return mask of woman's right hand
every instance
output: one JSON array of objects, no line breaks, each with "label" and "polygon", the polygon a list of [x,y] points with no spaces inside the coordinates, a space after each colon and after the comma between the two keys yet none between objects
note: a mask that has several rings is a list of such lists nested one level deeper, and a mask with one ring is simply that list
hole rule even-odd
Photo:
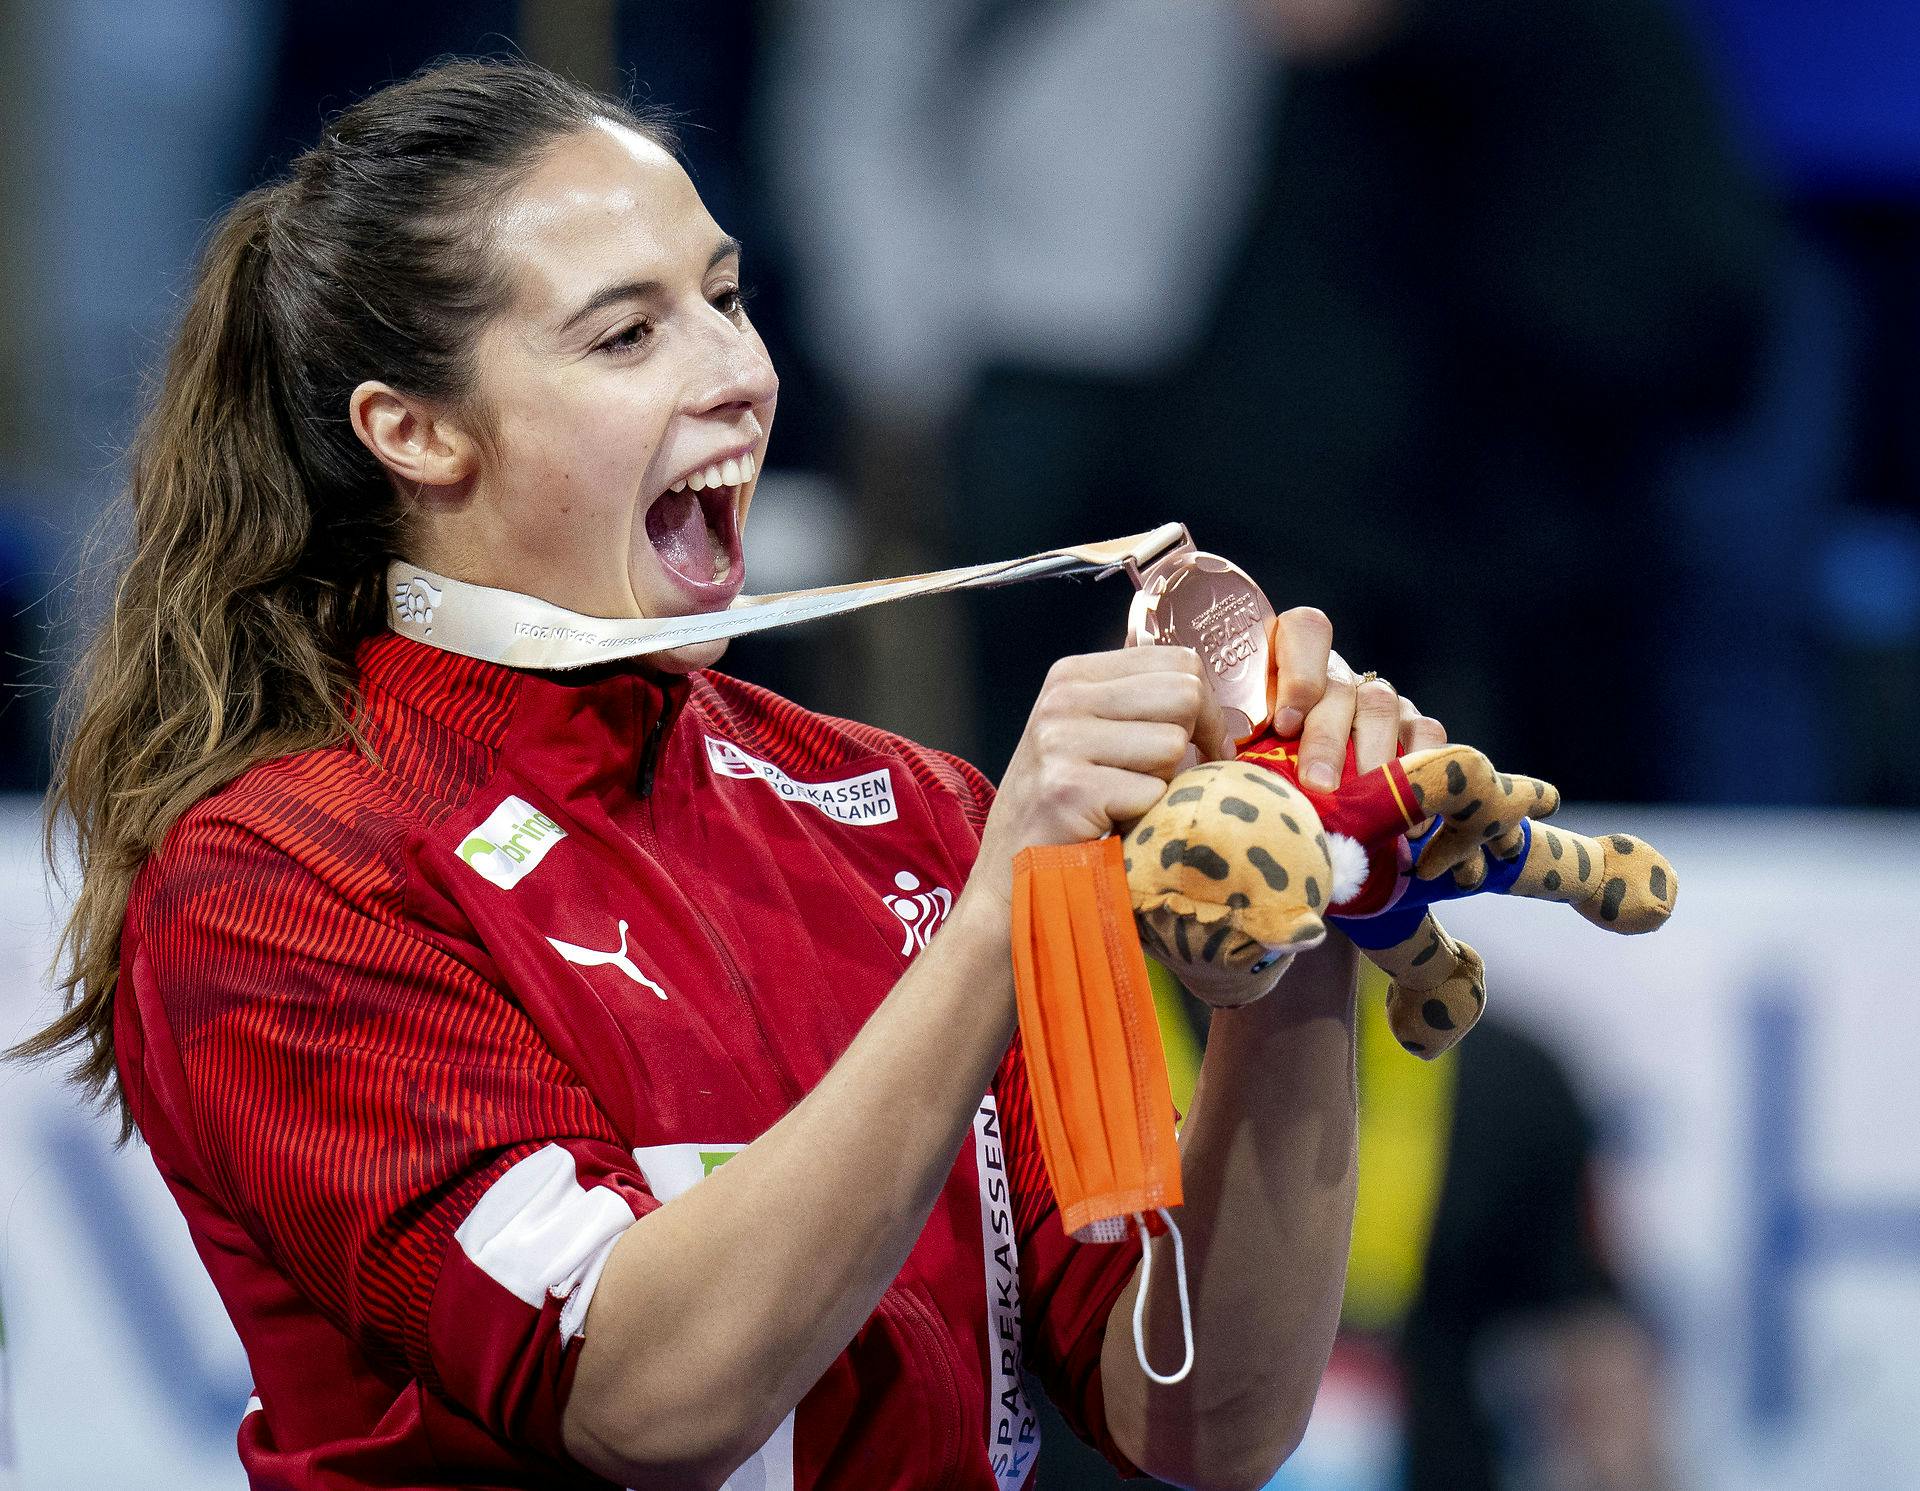
[{"label": "woman's right hand", "polygon": [[1173,646],[1140,646],[1061,659],[1051,668],[1000,786],[968,885],[991,895],[996,906],[1011,912],[1012,859],[1023,849],[1037,845],[1073,843],[1096,839],[1144,814],[1159,798],[1194,746],[1205,761],[1233,754],[1220,712],[1199,656],[1191,649]]}]

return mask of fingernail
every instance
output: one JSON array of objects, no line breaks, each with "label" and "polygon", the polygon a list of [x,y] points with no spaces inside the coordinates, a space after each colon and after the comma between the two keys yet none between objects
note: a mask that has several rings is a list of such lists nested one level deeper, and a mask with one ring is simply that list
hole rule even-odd
[{"label": "fingernail", "polygon": [[1300,710],[1290,707],[1277,711],[1272,720],[1272,727],[1277,734],[1284,737],[1296,735],[1304,723],[1304,716]]},{"label": "fingernail", "polygon": [[1337,776],[1331,767],[1323,762],[1315,762],[1304,770],[1304,778],[1307,785],[1319,791],[1325,792],[1333,790],[1337,785]]}]

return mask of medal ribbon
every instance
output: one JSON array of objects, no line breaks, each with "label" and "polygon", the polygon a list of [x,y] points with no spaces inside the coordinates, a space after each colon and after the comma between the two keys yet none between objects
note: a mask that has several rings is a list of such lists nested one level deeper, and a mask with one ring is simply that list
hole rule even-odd
[{"label": "medal ribbon", "polygon": [[846,613],[897,599],[1010,584],[1050,576],[1097,573],[1145,565],[1188,540],[1182,524],[1166,524],[1152,531],[1114,540],[1047,551],[1017,559],[902,577],[738,598],[724,611],[655,618],[611,619],[586,616],[520,593],[457,581],[401,560],[388,569],[389,624],[399,634],[457,654],[524,669],[561,670],[674,649]]}]

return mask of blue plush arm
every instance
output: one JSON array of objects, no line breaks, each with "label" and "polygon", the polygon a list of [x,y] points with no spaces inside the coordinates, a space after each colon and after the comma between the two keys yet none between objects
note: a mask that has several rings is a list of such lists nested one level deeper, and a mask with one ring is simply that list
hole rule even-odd
[{"label": "blue plush arm", "polygon": [[[1530,850],[1533,824],[1524,818],[1519,825],[1524,839],[1518,852],[1508,859],[1500,859],[1484,848],[1480,851],[1485,861],[1486,875],[1479,885],[1471,889],[1461,887],[1451,872],[1426,881],[1409,875],[1396,901],[1383,911],[1364,917],[1329,916],[1326,920],[1360,948],[1371,950],[1397,946],[1415,933],[1429,908],[1436,903],[1482,894],[1506,894],[1518,879]],[[1415,860],[1440,827],[1438,821],[1425,834],[1409,842]]]}]

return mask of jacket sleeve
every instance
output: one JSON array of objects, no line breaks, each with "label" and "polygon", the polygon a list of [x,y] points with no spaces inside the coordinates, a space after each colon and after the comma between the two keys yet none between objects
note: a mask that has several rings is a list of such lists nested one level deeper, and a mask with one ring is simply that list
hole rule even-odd
[{"label": "jacket sleeve", "polygon": [[257,826],[197,816],[182,823],[140,878],[127,915],[128,989],[150,1034],[163,1024],[178,1054],[182,1096],[160,1125],[191,1152],[192,1168],[275,1268],[370,1359],[418,1378],[509,1443],[560,1455],[560,1421],[587,1302],[616,1238],[657,1203],[583,1086],[544,1045],[508,994],[406,926],[377,866],[340,866]]}]

